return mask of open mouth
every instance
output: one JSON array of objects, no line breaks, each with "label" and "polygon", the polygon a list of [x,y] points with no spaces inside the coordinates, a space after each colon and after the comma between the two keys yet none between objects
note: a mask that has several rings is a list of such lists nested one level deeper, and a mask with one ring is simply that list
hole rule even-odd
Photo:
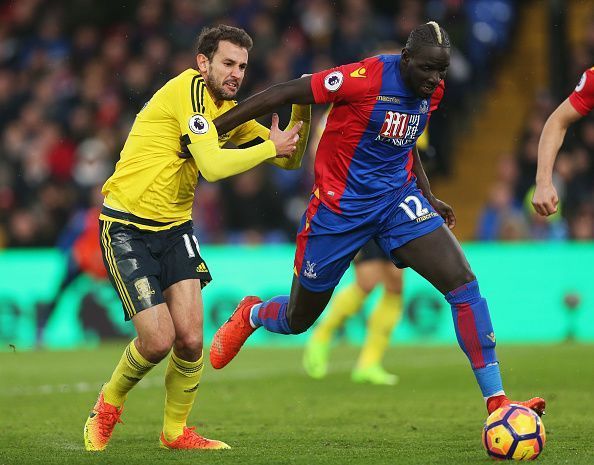
[{"label": "open mouth", "polygon": [[430,84],[426,84],[422,86],[421,87],[421,91],[425,94],[430,94],[434,92],[437,86],[435,86]]},{"label": "open mouth", "polygon": [[237,91],[239,86],[237,82],[233,81],[228,81],[224,83],[224,85],[228,90],[232,92],[236,92]]}]

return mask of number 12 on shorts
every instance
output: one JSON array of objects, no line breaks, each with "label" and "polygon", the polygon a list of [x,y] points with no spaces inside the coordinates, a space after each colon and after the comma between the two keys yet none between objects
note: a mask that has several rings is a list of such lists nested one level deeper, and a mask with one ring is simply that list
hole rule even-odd
[{"label": "number 12 on shorts", "polygon": [[[401,203],[399,205],[411,220],[415,220],[418,218],[428,214],[429,210],[423,207],[421,201],[416,196],[410,195]],[[414,203],[415,211],[411,210],[410,202]]]}]

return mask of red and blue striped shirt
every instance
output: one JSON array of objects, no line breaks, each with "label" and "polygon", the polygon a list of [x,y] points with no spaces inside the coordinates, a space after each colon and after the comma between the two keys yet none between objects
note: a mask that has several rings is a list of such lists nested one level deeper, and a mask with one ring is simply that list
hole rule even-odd
[{"label": "red and blue striped shirt", "polygon": [[377,207],[380,202],[412,179],[412,149],[425,127],[431,112],[437,108],[445,90],[442,80],[430,99],[419,98],[405,85],[399,71],[400,55],[381,55],[316,73],[312,77],[311,86],[316,103],[332,103],[333,105],[316,153],[314,192],[318,192],[323,203],[337,213],[352,214],[364,213]]}]

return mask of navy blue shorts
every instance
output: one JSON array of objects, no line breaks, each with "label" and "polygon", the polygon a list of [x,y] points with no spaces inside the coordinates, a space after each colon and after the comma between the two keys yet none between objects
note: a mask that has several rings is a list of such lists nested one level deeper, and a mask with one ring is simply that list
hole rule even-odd
[{"label": "navy blue shorts", "polygon": [[199,279],[203,288],[212,279],[209,269],[200,255],[199,245],[194,235],[191,221],[157,232],[142,230],[134,226],[116,222],[100,220],[100,240],[103,259],[111,282],[119,296],[123,306],[125,319],[130,320],[136,313],[164,302],[163,291],[173,284],[186,279]]},{"label": "navy blue shorts", "polygon": [[[337,213],[331,210],[313,195],[307,209],[302,218],[297,237],[297,247],[294,264],[294,271],[305,288],[314,292],[321,292],[334,288],[338,283],[359,250],[369,241],[374,239],[387,257],[391,257],[391,251],[398,248],[412,240],[430,233],[440,227],[444,222],[440,215],[436,212],[413,181],[404,186],[394,194],[379,201],[364,215],[346,215]],[[394,263],[400,268],[402,264]]]}]

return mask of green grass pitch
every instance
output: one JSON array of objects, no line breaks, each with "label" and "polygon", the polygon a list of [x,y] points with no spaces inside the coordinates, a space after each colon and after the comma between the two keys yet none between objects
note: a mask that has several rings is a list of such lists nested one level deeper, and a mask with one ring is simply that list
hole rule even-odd
[{"label": "green grass pitch", "polygon": [[[481,428],[486,416],[481,396],[465,358],[457,347],[392,347],[386,358],[386,367],[400,375],[400,382],[395,388],[352,384],[348,376],[357,351],[354,347],[337,347],[333,353],[331,371],[326,380],[319,381],[308,379],[300,368],[301,351],[293,348],[246,348],[225,370],[217,371],[207,366],[190,420],[203,435],[228,442],[233,450],[208,452],[166,451],[158,448],[164,398],[163,375],[165,363],[161,364],[130,393],[123,417],[124,425],[118,425],[108,449],[101,453],[86,453],[83,448],[82,429],[87,414],[95,400],[99,386],[109,376],[126,342],[101,346],[97,349],[68,352],[0,352],[0,464],[267,464],[494,464],[486,455],[480,441]],[[502,346],[498,351],[508,395],[522,399],[538,394],[547,397],[548,407],[544,421],[547,431],[547,444],[538,461],[543,464],[594,464],[594,345],[567,344],[542,346]]]}]

